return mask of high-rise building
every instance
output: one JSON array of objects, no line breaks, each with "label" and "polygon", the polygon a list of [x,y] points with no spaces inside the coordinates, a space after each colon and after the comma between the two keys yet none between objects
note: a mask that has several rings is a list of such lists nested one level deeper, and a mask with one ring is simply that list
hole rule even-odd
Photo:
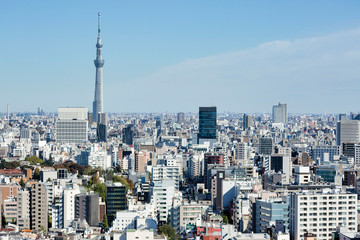
[{"label": "high-rise building", "polygon": [[138,173],[144,173],[145,171],[145,167],[150,159],[150,152],[140,151],[142,152],[135,152],[135,171]]},{"label": "high-rise building", "polygon": [[103,43],[102,45],[101,38],[100,17],[101,15],[99,11],[98,16],[98,34],[96,47],[97,49],[96,60],[95,58],[94,62],[96,69],[96,77],[95,90],[95,94],[93,104],[93,122],[97,123],[98,121],[98,115],[99,113],[103,113],[103,73],[102,75],[103,70],[104,60],[102,57],[102,49]]},{"label": "high-rise building", "polygon": [[108,220],[109,225],[111,225],[116,216],[116,212],[119,211],[126,210],[126,205],[127,207],[126,200],[126,187],[124,186],[120,183],[113,183],[113,184],[106,187],[106,212]]},{"label": "high-rise building", "polygon": [[259,143],[259,148],[258,146],[259,150],[258,149],[259,153],[259,154],[270,155],[272,154],[273,150],[273,143],[271,138],[267,138],[263,137],[264,138],[260,138]]},{"label": "high-rise building", "polygon": [[207,153],[204,156],[204,174],[205,186],[208,190],[210,186],[210,180],[211,176],[207,176],[210,174],[208,172],[210,163],[211,164],[224,164],[224,156],[223,154]]},{"label": "high-rise building", "polygon": [[127,145],[131,145],[133,144],[134,132],[134,125],[132,124],[127,125],[125,128],[122,129],[122,139],[123,143],[126,143]]},{"label": "high-rise building", "polygon": [[278,105],[274,105],[272,111],[272,119],[274,123],[286,123],[288,119],[287,112],[287,104],[283,103],[279,103]]},{"label": "high-rise building", "polygon": [[177,166],[169,166],[160,165],[152,167],[152,181],[158,181],[162,180],[171,179],[175,180],[174,184],[175,190],[179,190],[180,174],[179,167]]},{"label": "high-rise building", "polygon": [[18,214],[17,219],[17,223],[19,227],[19,230],[28,229],[30,229],[30,205],[29,207],[30,200],[29,191],[25,190],[19,190],[17,194],[17,212]]},{"label": "high-rise building", "polygon": [[78,218],[82,220],[85,219],[90,226],[94,226],[95,227],[99,225],[99,195],[98,193],[94,193],[92,194],[79,194],[75,196],[75,218]]},{"label": "high-rise building", "polygon": [[235,152],[234,154],[235,160],[248,160],[249,158],[249,151],[247,143],[241,142],[240,142],[235,145]]},{"label": "high-rise building", "polygon": [[154,182],[154,186],[152,188],[152,193],[156,209],[157,209],[158,213],[158,223],[165,224],[168,220],[168,219],[172,205],[173,198],[175,194],[175,180],[169,179],[167,180],[158,181]]},{"label": "high-rise building", "polygon": [[292,174],[292,165],[291,158],[290,156],[278,155],[272,155],[270,159],[270,163],[269,170],[273,170],[276,174],[277,173],[281,172],[285,177],[284,181],[287,183],[291,182],[290,181],[290,177]]},{"label": "high-rise building", "polygon": [[30,139],[32,135],[32,131],[30,129],[26,128],[21,128],[20,131],[20,139]]},{"label": "high-rise building", "polygon": [[31,189],[30,202],[31,209],[30,214],[30,223],[31,230],[35,231],[48,230],[48,192],[45,184],[43,183],[38,182],[33,185]]},{"label": "high-rise building", "polygon": [[98,117],[97,132],[97,140],[100,142],[106,142],[107,140],[107,130],[108,118],[106,113],[99,113]]},{"label": "high-rise building", "polygon": [[340,146],[344,143],[359,143],[360,141],[360,121],[358,120],[342,120],[338,122],[337,123],[337,128],[336,135],[337,145]]},{"label": "high-rise building", "polygon": [[199,128],[198,139],[216,139],[217,137],[217,111],[216,107],[200,107],[199,110]]},{"label": "high-rise building", "polygon": [[177,122],[179,123],[183,123],[185,120],[185,116],[183,112],[181,112],[177,114]]},{"label": "high-rise building", "polygon": [[249,115],[245,114],[243,116],[243,128],[244,130],[248,128],[253,126],[253,117]]},{"label": "high-rise building", "polygon": [[56,122],[56,142],[65,143],[80,143],[88,141],[88,122],[87,118],[88,114],[88,108],[58,108],[58,118]]}]

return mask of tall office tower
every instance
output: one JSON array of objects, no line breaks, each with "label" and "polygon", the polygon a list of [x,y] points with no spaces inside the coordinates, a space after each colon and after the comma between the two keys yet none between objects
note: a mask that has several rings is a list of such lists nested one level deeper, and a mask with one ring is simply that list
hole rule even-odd
[{"label": "tall office tower", "polygon": [[358,120],[342,120],[338,122],[337,123],[337,128],[336,135],[337,145],[340,146],[344,143],[360,143],[360,121]]},{"label": "tall office tower", "polygon": [[100,142],[106,142],[107,140],[107,130],[108,118],[106,113],[99,113],[98,116],[97,133],[97,140]]},{"label": "tall office tower", "polygon": [[198,142],[199,140],[200,139],[216,139],[217,137],[217,111],[216,107],[200,107],[199,110],[199,125]]},{"label": "tall office tower", "polygon": [[253,126],[253,120],[252,116],[245,114],[243,116],[243,128],[244,130],[248,128]]},{"label": "tall office tower", "polygon": [[131,145],[133,144],[134,130],[133,131],[134,125],[132,124],[127,125],[125,128],[122,129],[122,142],[128,144],[126,145]]},{"label": "tall office tower", "polygon": [[98,122],[98,114],[103,112],[103,73],[102,75],[103,69],[104,61],[102,57],[102,48],[103,44],[101,42],[101,37],[100,32],[101,34],[100,23],[100,17],[101,15],[99,11],[98,16],[98,34],[96,47],[97,49],[96,60],[95,58],[94,62],[96,69],[96,77],[95,90],[95,94],[93,104],[93,122],[96,123]]},{"label": "tall office tower", "polygon": [[40,230],[45,229],[46,233],[48,230],[48,192],[46,187],[44,183],[43,183],[37,182],[39,183],[34,183],[34,184],[31,189],[30,202],[31,211],[30,212],[30,223],[31,230],[39,231]]},{"label": "tall office tower", "polygon": [[30,208],[29,204],[30,202],[29,191],[25,190],[19,190],[17,193],[17,212],[18,214],[17,219],[17,223],[19,227],[19,230],[28,229],[30,228]]},{"label": "tall office tower", "polygon": [[283,103],[279,103],[278,105],[274,105],[272,111],[272,118],[274,123],[286,123],[288,121],[287,110],[287,104]]},{"label": "tall office tower", "polygon": [[88,109],[86,108],[58,108],[58,118],[56,122],[56,142],[63,143],[80,143],[88,141],[88,122],[87,118],[88,114],[87,115]]},{"label": "tall office tower", "polygon": [[183,123],[185,120],[185,116],[183,112],[181,112],[177,114],[177,122],[179,123]]},{"label": "tall office tower", "polygon": [[315,234],[316,239],[321,240],[327,240],[332,239],[332,234],[336,229],[336,227],[345,224],[349,232],[357,233],[357,194],[353,194],[344,192],[340,189],[325,189],[321,192],[305,191],[298,193],[292,193],[290,197],[289,218],[290,238],[294,240],[299,240],[304,239],[304,236],[307,232]]},{"label": "tall office tower", "polygon": [[10,120],[9,109],[9,104],[7,104],[7,120]]},{"label": "tall office tower", "polygon": [[92,194],[77,194],[75,197],[75,218],[78,218],[82,220],[85,219],[89,225],[90,226],[98,227],[99,223],[99,195],[98,193],[94,193]]},{"label": "tall office tower", "polygon": [[116,212],[119,211],[126,210],[127,205],[126,202],[126,187],[122,185],[123,184],[116,182],[118,183],[113,183],[113,184],[106,187],[106,212],[108,220],[109,225],[111,226],[113,221],[114,220],[116,216]]},{"label": "tall office tower", "polygon": [[272,139],[270,138],[266,138],[262,137],[264,138],[260,138],[259,143],[259,148],[258,146],[259,150],[258,149],[259,153],[259,154],[270,155],[272,154],[273,150],[273,146]]}]

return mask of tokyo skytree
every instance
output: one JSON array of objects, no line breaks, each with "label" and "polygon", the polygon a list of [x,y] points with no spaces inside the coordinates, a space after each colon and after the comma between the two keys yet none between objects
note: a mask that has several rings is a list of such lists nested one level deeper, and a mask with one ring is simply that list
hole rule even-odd
[{"label": "tokyo skytree", "polygon": [[103,73],[102,75],[103,69],[104,61],[102,57],[102,50],[101,35],[100,20],[101,14],[99,11],[98,16],[98,34],[96,47],[97,49],[96,58],[94,62],[96,69],[95,94],[93,104],[93,122],[97,123],[98,121],[98,114],[103,112]]}]

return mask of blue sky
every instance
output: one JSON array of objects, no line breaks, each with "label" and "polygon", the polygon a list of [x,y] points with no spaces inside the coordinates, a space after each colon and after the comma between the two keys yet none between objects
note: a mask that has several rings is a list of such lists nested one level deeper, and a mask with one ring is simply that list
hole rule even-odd
[{"label": "blue sky", "polygon": [[101,1],[0,1],[0,43],[2,47],[0,62],[2,73],[0,80],[2,98],[0,112],[5,112],[8,102],[12,111],[36,111],[37,107],[42,107],[46,111],[56,111],[58,106],[83,106],[91,109],[94,94],[95,74],[94,60],[97,29],[97,11],[102,12],[102,32],[104,65],[104,110],[108,112],[173,112],[182,111],[196,112],[199,106],[217,105],[218,111],[245,112],[270,112],[273,105],[280,101],[288,103],[289,112],[302,113],[312,112],[322,113],[325,109],[329,113],[359,111],[357,96],[360,90],[360,1],[330,1],[321,1]]}]

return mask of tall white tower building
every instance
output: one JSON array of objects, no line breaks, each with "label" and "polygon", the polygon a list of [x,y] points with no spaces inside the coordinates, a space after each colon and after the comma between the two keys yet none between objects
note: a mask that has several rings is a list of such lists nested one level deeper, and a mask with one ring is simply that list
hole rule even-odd
[{"label": "tall white tower building", "polygon": [[287,104],[283,103],[279,103],[278,105],[274,105],[272,111],[272,118],[274,123],[286,123],[288,119],[287,112]]},{"label": "tall white tower building", "polygon": [[101,38],[100,31],[101,33],[100,24],[100,17],[101,15],[99,11],[98,16],[98,34],[96,47],[97,49],[96,60],[95,58],[94,62],[96,69],[96,77],[95,90],[95,94],[93,104],[93,122],[97,123],[98,121],[98,114],[103,112],[103,69],[104,61],[102,57],[102,47]]}]

